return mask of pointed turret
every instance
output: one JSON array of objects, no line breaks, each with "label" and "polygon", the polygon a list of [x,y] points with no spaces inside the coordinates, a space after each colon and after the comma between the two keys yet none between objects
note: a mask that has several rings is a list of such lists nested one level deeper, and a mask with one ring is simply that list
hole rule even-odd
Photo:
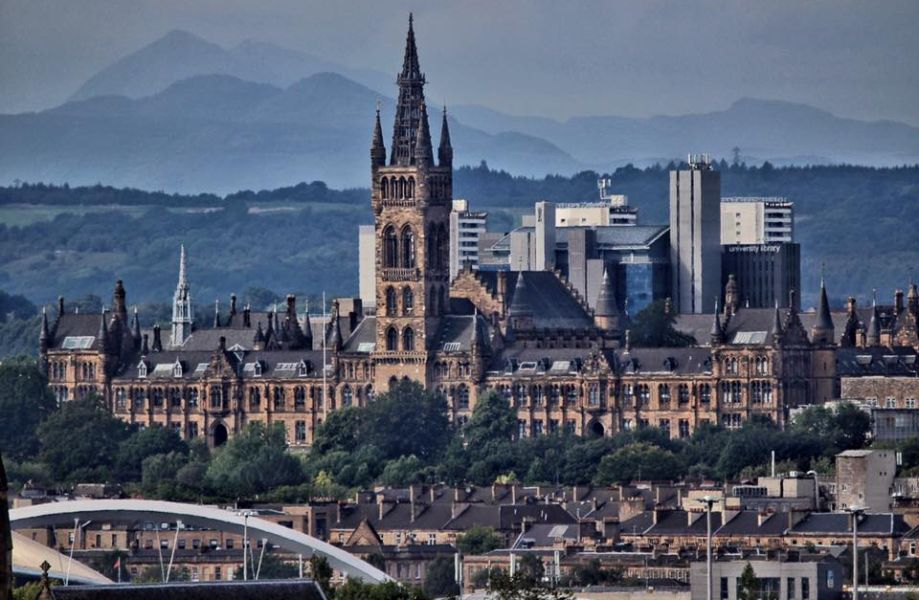
[{"label": "pointed turret", "polygon": [[439,166],[444,167],[452,167],[453,157],[453,151],[450,138],[446,106],[444,106],[443,111],[442,124],[438,157]]},{"label": "pointed turret", "polygon": [[213,327],[217,328],[221,327],[220,313],[219,304],[219,299],[216,299],[215,302],[214,316],[214,320]]},{"label": "pointed turret", "polygon": [[420,119],[415,142],[415,164],[422,167],[431,165],[433,160],[432,144],[428,122],[428,116],[425,103],[422,101],[421,108],[421,119]]},{"label": "pointed turret", "polygon": [[50,346],[51,341],[51,337],[46,308],[43,305],[42,310],[42,319],[39,339],[40,351],[42,354],[46,353]]},{"label": "pointed turret", "polygon": [[386,160],[386,149],[384,143],[380,115],[379,105],[376,110],[376,114],[370,154],[372,167],[385,166]]},{"label": "pointed turret", "polygon": [[724,311],[727,316],[731,316],[736,313],[740,303],[739,291],[739,287],[734,274],[729,274],[727,282],[725,286],[724,299]]},{"label": "pointed turret", "polygon": [[262,350],[265,344],[265,337],[260,320],[257,324],[257,328],[253,340],[253,349],[257,351]]},{"label": "pointed turret", "polygon": [[713,316],[713,324],[710,333],[710,342],[711,346],[715,346],[723,344],[725,340],[725,335],[720,318],[719,311],[720,313],[720,302],[718,298],[716,298],[714,315]]},{"label": "pointed turret", "polygon": [[309,306],[307,301],[304,312],[304,316],[302,328],[304,333],[304,350],[313,350],[313,338],[312,329],[309,312]]},{"label": "pointed turret", "polygon": [[844,347],[855,347],[858,343],[858,337],[860,328],[860,324],[857,313],[856,306],[856,299],[850,296],[847,300],[847,318],[844,330],[840,340],[840,345]]},{"label": "pointed turret", "polygon": [[606,330],[615,330],[619,328],[620,324],[620,313],[615,292],[615,286],[612,278],[608,270],[605,266],[598,295],[594,311],[594,322],[597,327]]},{"label": "pointed turret", "polygon": [[113,317],[120,319],[122,323],[127,323],[126,292],[122,280],[118,279],[116,282],[113,294]]},{"label": "pointed turret", "polygon": [[186,253],[183,243],[180,247],[180,260],[178,281],[174,296],[170,345],[173,349],[182,346],[191,334],[193,321],[193,306],[190,296],[186,264]]},{"label": "pointed turret", "polygon": [[110,344],[109,343],[107,316],[107,309],[103,306],[101,316],[99,329],[97,335],[100,350],[104,353],[108,353]]},{"label": "pointed turret", "polygon": [[402,71],[397,78],[399,88],[390,158],[390,166],[409,166],[415,163],[415,146],[422,115],[422,107],[424,100],[423,88],[426,81],[420,69],[413,27],[413,19],[410,14]]},{"label": "pointed turret", "polygon": [[775,301],[773,319],[772,325],[770,329],[770,335],[774,344],[777,344],[781,341],[782,331],[781,319],[778,298]]},{"label": "pointed turret", "polygon": [[140,326],[138,310],[135,305],[133,311],[132,323],[131,325],[133,337],[136,351],[139,347],[141,342],[141,328]]},{"label": "pointed turret", "polygon": [[816,344],[830,344],[834,342],[835,336],[835,331],[830,311],[824,279],[821,277],[821,285],[815,324],[812,329],[811,336],[812,341]]},{"label": "pointed turret", "polygon": [[339,311],[339,305],[338,300],[334,300],[332,314],[331,313],[330,329],[327,344],[328,347],[335,351],[341,350],[343,338],[340,326]]},{"label": "pointed turret", "polygon": [[866,342],[867,346],[880,346],[880,317],[875,298],[872,304],[872,312],[866,335]]},{"label": "pointed turret", "polygon": [[511,304],[508,310],[508,329],[515,331],[519,331],[532,329],[534,323],[533,319],[534,311],[530,303],[529,298],[530,293],[526,284],[524,272],[520,271],[518,274],[512,299]]},{"label": "pointed turret", "polygon": [[155,322],[153,329],[153,339],[152,350],[155,352],[162,352],[163,348],[161,336],[161,329],[159,324]]}]

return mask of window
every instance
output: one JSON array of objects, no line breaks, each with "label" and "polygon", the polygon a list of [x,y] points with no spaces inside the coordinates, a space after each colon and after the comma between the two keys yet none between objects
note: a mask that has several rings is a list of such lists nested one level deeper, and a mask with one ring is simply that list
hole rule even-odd
[{"label": "window", "polygon": [[398,335],[395,328],[391,327],[387,330],[386,339],[386,347],[387,351],[394,351],[398,350]]},{"label": "window", "polygon": [[795,600],[795,577],[788,577],[786,581],[787,595],[787,600]]},{"label": "window", "polygon": [[660,419],[658,425],[662,432],[668,437],[670,437],[670,427],[671,427],[669,419]]},{"label": "window", "polygon": [[682,439],[688,438],[690,434],[690,425],[688,419],[679,419],[679,437]]},{"label": "window", "polygon": [[353,402],[353,390],[349,385],[345,385],[342,391],[342,406],[345,407],[351,406]]},{"label": "window", "polygon": [[647,406],[650,402],[650,392],[649,385],[641,384],[636,386],[637,390],[639,406]]},{"label": "window", "polygon": [[395,289],[392,287],[388,287],[386,290],[386,314],[389,316],[395,316],[397,313],[397,297]]},{"label": "window", "polygon": [[405,287],[402,294],[403,300],[402,310],[404,315],[411,315],[413,310],[413,300],[414,298],[412,290],[408,287]]},{"label": "window", "polygon": [[533,432],[534,436],[539,436],[543,434],[543,422],[540,418],[533,421]]},{"label": "window", "polygon": [[678,402],[681,404],[688,404],[690,400],[690,395],[689,386],[686,384],[680,384],[678,387]]},{"label": "window", "polygon": [[720,577],[720,600],[729,600],[729,581],[727,577]]},{"label": "window", "polygon": [[302,444],[306,443],[307,435],[307,430],[306,421],[300,420],[295,422],[295,443]]},{"label": "window", "polygon": [[670,386],[665,384],[660,384],[658,392],[659,394],[659,402],[663,405],[669,405],[671,396]]},{"label": "window", "polygon": [[457,408],[461,410],[469,410],[469,389],[466,385],[462,384],[458,387],[457,394],[457,400],[458,398]]},{"label": "window", "polygon": [[401,239],[402,258],[401,263],[402,268],[415,268],[415,248],[414,235],[411,227],[407,226],[402,230]]},{"label": "window", "polygon": [[710,403],[711,399],[711,386],[708,384],[701,384],[698,389],[700,402],[705,403]]},{"label": "window", "polygon": [[801,600],[809,600],[810,596],[810,582],[808,577],[802,577],[801,582]]},{"label": "window", "polygon": [[389,268],[396,267],[398,262],[398,241],[394,227],[389,226],[384,230],[383,239],[383,266]]},{"label": "window", "polygon": [[188,425],[188,436],[190,439],[198,437],[198,422],[190,422]]},{"label": "window", "polygon": [[406,327],[403,333],[403,351],[409,352],[414,351],[414,330],[410,327]]},{"label": "window", "polygon": [[591,383],[588,388],[588,401],[589,405],[594,406],[600,406],[600,393],[599,384],[595,383]]}]

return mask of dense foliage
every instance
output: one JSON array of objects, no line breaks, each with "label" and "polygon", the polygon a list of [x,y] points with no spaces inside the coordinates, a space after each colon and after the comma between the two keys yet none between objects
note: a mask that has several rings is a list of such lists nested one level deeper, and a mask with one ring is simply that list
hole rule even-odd
[{"label": "dense foliage", "polygon": [[[185,196],[99,186],[74,187],[27,184],[0,189],[0,287],[40,303],[52,302],[59,293],[71,298],[91,292],[107,298],[115,277],[123,278],[128,288],[130,302],[165,302],[175,284],[178,244],[188,245],[193,296],[205,304],[251,286],[276,287],[278,292],[353,294],[357,288],[357,224],[372,222],[368,190],[330,190],[320,182],[258,192],[244,191],[222,197],[209,194]],[[881,168],[846,166],[786,167],[731,165],[722,162],[722,195],[783,196],[796,203],[796,238],[802,245],[804,307],[815,304],[819,269],[823,263],[832,303],[838,307],[849,293],[866,303],[875,287],[884,299],[906,282],[905,265],[917,262],[917,251],[911,235],[919,223],[917,182],[919,167]],[[563,202],[595,200],[597,173],[587,171],[570,177],[550,176],[539,179],[515,176],[480,165],[455,170],[454,195],[470,199],[475,208],[490,211],[492,229],[506,230],[539,199]],[[640,208],[640,223],[666,223],[669,164],[641,169],[626,165],[612,173],[615,191],[629,195],[632,204]]]}]

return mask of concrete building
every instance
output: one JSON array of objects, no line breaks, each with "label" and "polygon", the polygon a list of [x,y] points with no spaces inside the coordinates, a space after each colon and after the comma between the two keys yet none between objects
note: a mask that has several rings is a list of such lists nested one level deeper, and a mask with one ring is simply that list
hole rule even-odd
[{"label": "concrete building", "polygon": [[891,450],[848,450],[836,455],[836,474],[837,510],[843,510],[850,507],[857,506],[872,512],[880,512],[889,510],[892,502],[893,483],[896,472],[896,461],[895,452]]},{"label": "concrete building", "polygon": [[600,202],[561,203],[556,206],[556,227],[593,226],[629,226],[636,225],[638,212],[636,208],[629,207],[627,195],[611,193],[612,179],[608,178],[602,178],[598,180],[600,196]]},{"label": "concrete building", "polygon": [[[753,308],[771,308],[777,301],[782,308],[789,307],[792,291],[801,291],[800,259],[800,244],[788,242],[741,245],[736,244],[722,245],[721,266],[722,289],[728,289],[732,277],[736,291],[734,299],[741,305]],[[795,301],[799,304],[800,294],[795,294]],[[723,307],[728,304],[728,298],[724,298]]]},{"label": "concrete building", "polygon": [[701,313],[713,311],[721,290],[720,221],[720,173],[714,169],[710,159],[707,155],[689,155],[689,169],[670,172],[670,245],[673,301],[675,310],[680,313]]},{"label": "concrete building", "polygon": [[450,279],[455,278],[457,273],[466,265],[478,270],[479,264],[479,240],[486,230],[487,218],[487,213],[471,211],[467,199],[454,199],[450,216]]},{"label": "concrete building", "polygon": [[771,197],[729,197],[721,199],[721,245],[748,244],[765,244],[794,241],[793,203],[783,198]]},{"label": "concrete building", "polygon": [[359,225],[359,295],[365,308],[374,308],[376,304],[376,289],[375,285],[376,275],[375,229],[373,225]]},{"label": "concrete building", "polygon": [[[840,562],[826,555],[801,557],[794,553],[779,557],[755,556],[733,560],[715,560],[712,565],[712,596],[721,600],[738,600],[741,574],[748,564],[752,566],[760,587],[759,598],[777,600],[835,600],[842,597],[844,571]],[[707,570],[705,561],[693,562],[690,567],[691,600],[707,600]]]}]

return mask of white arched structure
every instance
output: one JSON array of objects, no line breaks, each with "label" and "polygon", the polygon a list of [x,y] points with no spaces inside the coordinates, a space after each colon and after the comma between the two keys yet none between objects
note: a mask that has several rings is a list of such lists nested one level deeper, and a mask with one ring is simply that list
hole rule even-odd
[{"label": "white arched structure", "polygon": [[[178,520],[195,526],[232,533],[244,533],[244,517],[234,512],[212,506],[196,505],[163,501],[118,499],[114,500],[79,500],[47,503],[9,510],[11,525],[13,530],[58,525],[72,527],[74,518],[119,522],[145,521],[160,522]],[[386,574],[368,563],[345,551],[301,532],[253,516],[248,518],[249,539],[266,539],[273,545],[290,552],[307,556],[318,554],[325,557],[332,567],[348,576],[373,583],[378,583],[391,580]]]}]

